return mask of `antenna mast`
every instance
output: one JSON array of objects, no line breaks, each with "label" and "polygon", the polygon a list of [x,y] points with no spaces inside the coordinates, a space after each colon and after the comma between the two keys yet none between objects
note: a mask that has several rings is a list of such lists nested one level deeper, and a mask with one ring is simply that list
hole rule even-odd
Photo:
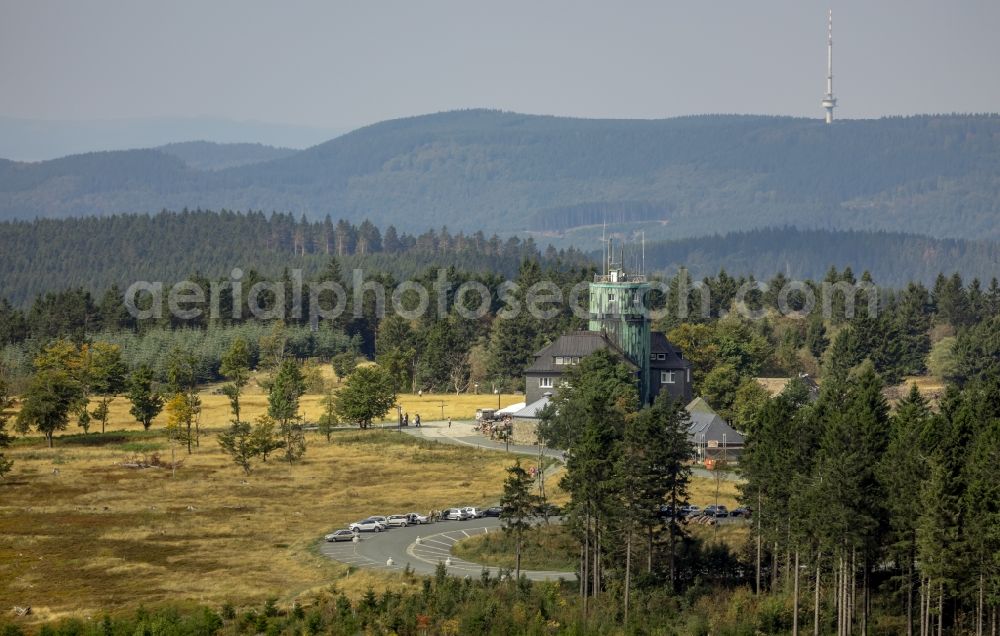
[{"label": "antenna mast", "polygon": [[645,234],[643,229],[641,237],[641,269],[640,274],[645,275]]},{"label": "antenna mast", "polygon": [[833,38],[832,34],[833,28],[832,8],[828,13],[828,57],[827,90],[821,105],[826,109],[825,122],[830,125],[833,121],[833,114],[837,101],[833,94]]}]

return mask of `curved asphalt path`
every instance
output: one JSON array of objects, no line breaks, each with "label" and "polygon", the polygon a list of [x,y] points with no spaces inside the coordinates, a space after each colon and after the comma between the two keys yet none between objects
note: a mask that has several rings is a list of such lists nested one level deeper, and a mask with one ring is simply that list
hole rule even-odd
[{"label": "curved asphalt path", "polygon": [[[473,421],[454,421],[452,427],[448,427],[447,421],[434,421],[424,423],[419,427],[409,426],[400,430],[412,436],[448,444],[468,446],[490,450],[507,452],[538,457],[539,449],[538,445],[524,445],[512,444],[508,447],[505,443],[485,438],[477,432]],[[692,474],[699,477],[729,481],[742,481],[742,477],[735,471],[710,471],[697,466],[691,466]],[[541,452],[545,456],[564,462],[563,451],[542,446]]]},{"label": "curved asphalt path", "polygon": [[[499,576],[500,568],[490,567],[460,559],[451,555],[451,547],[462,539],[499,530],[500,522],[495,518],[483,518],[461,521],[443,521],[430,524],[388,529],[380,533],[361,533],[359,542],[323,542],[319,551],[329,558],[355,566],[391,571],[403,571],[408,564],[415,573],[429,575],[434,574],[439,563],[444,563],[451,557],[451,565],[447,567],[449,575],[461,577],[479,577],[485,567],[494,577]],[[531,580],[574,579],[575,572],[521,570],[521,574]],[[393,565],[387,565],[390,558]]]}]

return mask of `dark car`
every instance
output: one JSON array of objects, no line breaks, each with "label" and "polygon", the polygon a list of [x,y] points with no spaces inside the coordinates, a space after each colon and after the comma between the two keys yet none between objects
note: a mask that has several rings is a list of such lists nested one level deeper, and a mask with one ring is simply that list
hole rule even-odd
[{"label": "dark car", "polygon": [[729,511],[725,505],[711,505],[706,507],[703,513],[706,516],[720,518],[729,516]]},{"label": "dark car", "polygon": [[502,508],[498,506],[493,506],[485,509],[484,516],[489,517],[500,517],[502,510]]},{"label": "dark car", "polygon": [[669,519],[681,516],[681,513],[675,514],[674,509],[669,505],[664,504],[659,507],[658,512],[658,516],[662,519]]},{"label": "dark car", "polygon": [[730,516],[733,517],[750,518],[752,514],[750,509],[745,507],[740,507],[730,512]]},{"label": "dark car", "polygon": [[536,515],[546,517],[560,516],[562,512],[560,507],[550,503],[544,503],[536,507]]}]

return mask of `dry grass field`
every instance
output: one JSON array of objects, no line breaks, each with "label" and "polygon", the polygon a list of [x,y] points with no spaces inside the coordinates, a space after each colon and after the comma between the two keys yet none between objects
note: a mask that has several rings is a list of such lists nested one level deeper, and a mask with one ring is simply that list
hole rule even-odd
[{"label": "dry grass field", "polygon": [[[718,480],[707,478],[693,477],[689,487],[689,501],[693,504],[702,507],[716,503],[727,506],[730,510],[738,506],[737,498],[739,494],[736,482],[723,479]],[[717,488],[718,490],[718,500],[716,500]]]},{"label": "dry grass field", "polygon": [[[411,421],[418,412],[424,421],[440,420],[451,416],[454,420],[473,419],[477,408],[495,408],[498,400],[496,395],[448,394],[433,394],[425,393],[421,396],[414,394],[400,394],[397,399],[403,411],[410,414]],[[202,401],[201,425],[211,429],[219,429],[227,425],[231,417],[229,399],[218,392],[222,384],[206,386],[199,394]],[[112,400],[107,430],[141,430],[141,426],[129,413],[130,404],[126,397],[120,396]],[[267,411],[267,394],[253,381],[247,388],[241,400],[243,418],[252,420]],[[322,394],[305,394],[300,401],[300,412],[306,422],[316,422],[324,410]],[[499,397],[503,407],[524,400],[523,395],[504,394]],[[154,421],[153,428],[161,428],[166,425],[166,413],[161,413]],[[72,421],[66,434],[77,434],[83,432]],[[387,421],[395,422],[396,415],[394,410],[387,415]],[[100,422],[91,422],[91,431],[100,430]],[[96,401],[91,405],[91,411],[96,405]]]},{"label": "dry grass field", "polygon": [[[460,504],[481,505],[498,501],[510,455],[424,441],[390,431],[339,431],[331,442],[310,433],[305,461],[290,467],[274,457],[247,476],[219,449],[214,435],[229,422],[229,401],[209,386],[202,393],[202,445],[190,456],[181,448],[174,449],[181,464],[174,477],[167,468],[134,469],[120,465],[127,456],[157,454],[169,461],[172,447],[163,435],[163,415],[146,434],[128,413],[128,401],[121,396],[112,403],[107,435],[83,435],[73,424],[48,449],[41,437],[19,438],[7,455],[16,462],[14,471],[0,484],[0,607],[32,605],[34,622],[69,615],[86,617],[165,602],[257,604],[272,596],[284,604],[333,585],[359,597],[370,585],[378,590],[416,585],[405,577],[349,568],[320,556],[316,548],[324,533],[370,514],[420,511]],[[471,419],[476,408],[496,406],[496,395],[423,395],[400,395],[402,409],[430,421],[444,417]],[[694,479],[691,500],[702,506],[715,501],[715,480]],[[252,417],[266,410],[266,395],[253,384],[243,398],[245,414]],[[314,421],[322,411],[321,396],[307,395],[301,401],[306,421]],[[567,495],[557,488],[560,470],[546,480],[550,500],[564,504]],[[722,481],[719,502],[734,506],[735,484]],[[503,395],[502,405],[519,401],[519,395]]]},{"label": "dry grass field", "polygon": [[81,616],[162,602],[255,603],[273,596],[286,603],[299,596],[332,584],[359,595],[371,584],[379,588],[408,585],[402,578],[365,571],[354,572],[319,555],[315,546],[325,532],[371,514],[429,510],[457,504],[481,505],[497,501],[510,457],[498,453],[434,444],[386,431],[338,432],[332,444],[312,434],[304,463],[290,467],[273,459],[247,476],[223,454],[212,436],[191,456],[176,452],[185,461],[173,478],[168,469],[131,469],[118,465],[126,455],[157,450],[169,459],[165,438],[143,436],[106,445],[80,444],[80,438],[65,438],[49,450],[41,439],[23,440],[9,451],[16,468],[0,486],[0,607],[31,605],[35,621],[70,614]]}]

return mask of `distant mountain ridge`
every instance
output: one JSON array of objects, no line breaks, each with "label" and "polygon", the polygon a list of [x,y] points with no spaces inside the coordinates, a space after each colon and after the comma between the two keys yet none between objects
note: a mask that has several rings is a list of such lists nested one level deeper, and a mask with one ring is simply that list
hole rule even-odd
[{"label": "distant mountain ridge", "polygon": [[201,170],[218,170],[263,162],[287,157],[299,151],[294,149],[269,146],[257,143],[218,143],[205,141],[174,142],[154,149],[180,159],[189,167]]},{"label": "distant mountain ridge", "polygon": [[235,120],[217,117],[153,117],[100,120],[45,120],[0,116],[0,157],[22,161],[40,161],[89,152],[160,147],[166,144],[188,140],[204,140],[222,144],[255,142],[276,147],[305,148],[330,139],[346,131],[343,127],[328,128]]},{"label": "distant mountain ridge", "polygon": [[789,225],[805,228],[883,230],[945,237],[1000,239],[1000,115],[938,116],[840,121],[829,127],[816,120],[750,116],[709,116],[656,120],[588,120],[471,109],[395,120],[367,126],[303,151],[247,165],[205,171],[154,150],[87,154],[34,164],[0,162],[0,219],[72,216],[192,208],[276,210],[314,218],[371,219],[375,224],[413,232],[433,225],[461,231],[565,233],[604,217],[626,220],[653,240]]}]

